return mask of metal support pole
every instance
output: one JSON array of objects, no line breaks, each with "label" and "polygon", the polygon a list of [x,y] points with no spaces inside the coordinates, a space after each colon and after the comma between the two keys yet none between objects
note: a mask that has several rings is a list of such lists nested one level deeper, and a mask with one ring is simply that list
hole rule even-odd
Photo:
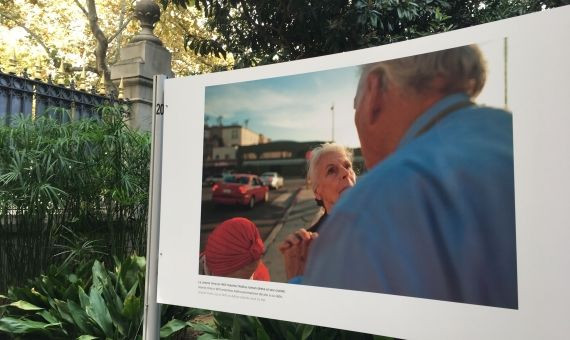
[{"label": "metal support pole", "polygon": [[143,340],[150,340],[159,339],[160,329],[160,306],[157,302],[157,285],[159,246],[160,212],[161,182],[162,154],[163,120],[164,108],[164,87],[165,75],[155,75],[153,82],[153,104],[154,112],[152,122],[152,138],[149,193],[149,211],[148,215],[146,267],[143,330]]}]

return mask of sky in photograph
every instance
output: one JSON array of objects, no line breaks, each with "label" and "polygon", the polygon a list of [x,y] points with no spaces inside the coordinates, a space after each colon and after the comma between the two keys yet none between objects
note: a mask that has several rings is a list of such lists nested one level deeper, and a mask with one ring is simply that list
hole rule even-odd
[{"label": "sky in photograph", "polygon": [[353,101],[360,71],[357,66],[246,82],[206,87],[205,97],[205,114],[211,117],[208,124],[217,124],[217,117],[222,116],[224,125],[236,123],[242,125],[248,119],[248,128],[258,133],[262,133],[274,141],[282,140],[303,141],[331,141],[333,132],[333,121],[331,108],[334,104],[334,141],[350,147],[360,147],[354,121]]},{"label": "sky in photograph", "polygon": [[[208,124],[217,124],[217,117],[222,116],[224,125],[237,124],[244,125],[244,121],[248,119],[248,128],[258,133],[262,133],[274,141],[284,140],[301,141],[333,141],[333,121],[330,107],[334,104],[334,141],[353,148],[360,146],[354,122],[353,102],[359,76],[359,66],[349,67],[266,79],[207,87],[205,93],[205,114],[210,117]],[[486,85],[476,100],[479,104],[497,107],[505,107],[505,86],[504,41],[500,39],[479,44],[487,63],[488,70]]]}]

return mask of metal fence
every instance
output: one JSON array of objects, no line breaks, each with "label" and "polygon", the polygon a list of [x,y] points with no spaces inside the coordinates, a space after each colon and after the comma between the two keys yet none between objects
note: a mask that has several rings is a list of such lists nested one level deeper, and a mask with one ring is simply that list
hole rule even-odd
[{"label": "metal fence", "polygon": [[97,94],[94,88],[89,91],[75,89],[73,82],[68,87],[54,83],[50,77],[47,82],[36,79],[31,79],[25,72],[21,76],[11,73],[0,72],[0,124],[11,124],[15,117],[19,115],[38,117],[44,115],[49,115],[63,122],[72,119],[79,119],[89,117],[100,118],[96,109],[99,105],[117,103],[122,104],[127,101],[115,97]]}]

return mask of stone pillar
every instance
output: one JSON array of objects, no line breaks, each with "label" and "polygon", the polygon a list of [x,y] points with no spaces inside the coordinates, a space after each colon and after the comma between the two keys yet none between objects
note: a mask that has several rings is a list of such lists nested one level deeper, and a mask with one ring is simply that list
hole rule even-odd
[{"label": "stone pillar", "polygon": [[118,62],[111,66],[111,79],[118,85],[123,78],[124,97],[132,103],[131,115],[128,123],[131,127],[145,131],[150,131],[152,122],[153,75],[164,74],[169,77],[173,77],[171,66],[171,54],[162,44],[159,38],[153,34],[154,25],[160,18],[160,7],[151,0],[139,0],[135,6],[135,16],[140,21],[141,31],[125,46],[120,49],[120,57]]}]

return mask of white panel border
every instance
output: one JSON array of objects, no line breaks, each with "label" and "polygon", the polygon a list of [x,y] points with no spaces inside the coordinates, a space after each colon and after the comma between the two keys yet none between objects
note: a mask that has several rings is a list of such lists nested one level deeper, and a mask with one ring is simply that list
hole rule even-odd
[{"label": "white panel border", "polygon": [[[566,338],[570,332],[568,309],[570,302],[570,252],[567,247],[570,236],[570,179],[570,85],[570,6],[385,46],[279,64],[192,77],[170,79],[165,82],[165,102],[161,224],[158,288],[158,303],[196,307],[366,332],[409,339]],[[519,310],[513,310],[408,297],[286,284],[246,281],[248,285],[286,290],[283,299],[269,299],[265,302],[251,301],[198,294],[197,285],[201,277],[197,275],[199,242],[204,100],[204,88],[208,86],[345,67],[499,39],[508,37],[508,61],[509,107],[514,113],[514,134]],[[217,277],[206,277],[211,281],[233,284],[244,281]]]}]

